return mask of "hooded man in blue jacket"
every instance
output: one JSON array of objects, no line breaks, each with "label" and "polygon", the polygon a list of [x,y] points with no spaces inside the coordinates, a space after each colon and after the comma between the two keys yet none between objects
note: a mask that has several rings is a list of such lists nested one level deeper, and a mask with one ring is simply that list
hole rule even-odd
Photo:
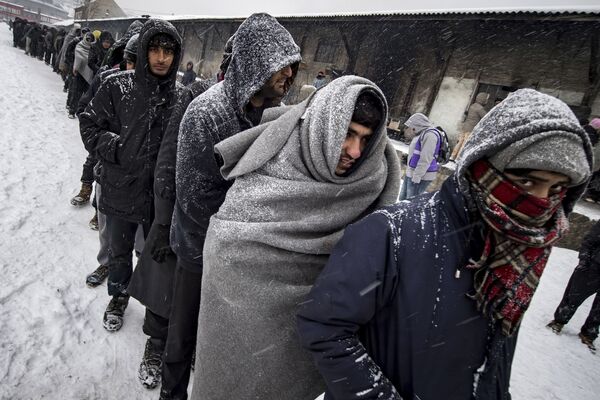
[{"label": "hooded man in blue jacket", "polygon": [[529,305],[554,244],[568,228],[567,217],[588,183],[592,164],[592,151],[589,139],[566,104],[550,96],[528,89],[516,91],[482,119],[465,145],[455,173],[443,185],[440,191],[417,196],[412,202],[404,202],[376,211],[359,222],[348,227],[298,314],[298,328],[303,344],[312,354],[328,388],[324,399],[510,400],[509,385],[511,367],[521,320]]}]

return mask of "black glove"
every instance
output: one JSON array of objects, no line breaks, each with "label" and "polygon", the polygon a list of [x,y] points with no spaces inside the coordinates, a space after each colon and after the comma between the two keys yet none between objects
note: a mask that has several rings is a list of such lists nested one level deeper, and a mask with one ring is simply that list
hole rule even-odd
[{"label": "black glove", "polygon": [[148,244],[152,258],[159,263],[163,263],[169,255],[174,254],[170,246],[169,235],[170,237],[170,225],[166,225],[155,223],[152,225],[148,235]]}]

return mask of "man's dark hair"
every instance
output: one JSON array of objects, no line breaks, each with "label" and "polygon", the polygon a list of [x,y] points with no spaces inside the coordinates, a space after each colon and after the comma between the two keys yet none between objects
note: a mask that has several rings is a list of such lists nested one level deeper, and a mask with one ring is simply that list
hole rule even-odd
[{"label": "man's dark hair", "polygon": [[364,92],[359,95],[355,104],[354,112],[351,119],[354,122],[365,126],[373,130],[377,129],[379,126],[383,117],[382,102],[373,92]]},{"label": "man's dark hair", "polygon": [[163,49],[176,51],[178,46],[177,42],[171,35],[164,33],[159,33],[153,36],[152,36],[148,44],[148,48],[155,48],[162,47]]}]

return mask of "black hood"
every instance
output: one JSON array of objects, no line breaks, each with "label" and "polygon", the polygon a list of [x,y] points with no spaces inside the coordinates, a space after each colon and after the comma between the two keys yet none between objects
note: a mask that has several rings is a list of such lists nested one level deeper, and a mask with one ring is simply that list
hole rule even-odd
[{"label": "black hood", "polygon": [[121,63],[123,59],[124,50],[127,43],[132,36],[140,32],[143,26],[143,22],[136,20],[131,23],[126,32],[125,35],[115,42],[108,51],[106,56],[103,62],[103,65],[107,65],[111,68],[116,65]]},{"label": "black hood", "polygon": [[[182,53],[182,41],[181,37],[174,26],[167,21],[155,19],[150,19],[144,25],[140,33],[137,49],[137,58],[135,71],[137,80],[142,79],[146,82],[155,81],[171,81],[175,85],[176,76]],[[148,61],[148,49],[150,40],[156,35],[162,33],[167,34],[175,40],[176,45],[174,58],[168,74],[163,78],[158,79],[151,74]]]}]

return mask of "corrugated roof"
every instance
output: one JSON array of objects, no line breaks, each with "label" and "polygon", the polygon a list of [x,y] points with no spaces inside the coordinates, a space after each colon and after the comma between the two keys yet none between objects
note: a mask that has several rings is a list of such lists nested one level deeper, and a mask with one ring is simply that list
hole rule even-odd
[{"label": "corrugated roof", "polygon": [[[419,16],[423,17],[428,16],[476,16],[480,15],[484,16],[499,15],[547,16],[590,16],[588,17],[600,16],[600,5],[596,6],[542,7],[534,7],[470,8],[445,9],[433,10],[405,10],[370,12],[311,13],[301,14],[295,14],[273,15],[277,18],[282,19],[309,19],[344,18],[355,17],[359,18],[370,17]],[[249,15],[230,16],[196,15],[152,15],[152,17],[171,21],[194,20],[221,20],[244,19]],[[110,18],[110,20],[126,20],[140,17],[141,15],[135,16],[119,18]],[[88,20],[91,21],[103,21],[101,20]]]}]

